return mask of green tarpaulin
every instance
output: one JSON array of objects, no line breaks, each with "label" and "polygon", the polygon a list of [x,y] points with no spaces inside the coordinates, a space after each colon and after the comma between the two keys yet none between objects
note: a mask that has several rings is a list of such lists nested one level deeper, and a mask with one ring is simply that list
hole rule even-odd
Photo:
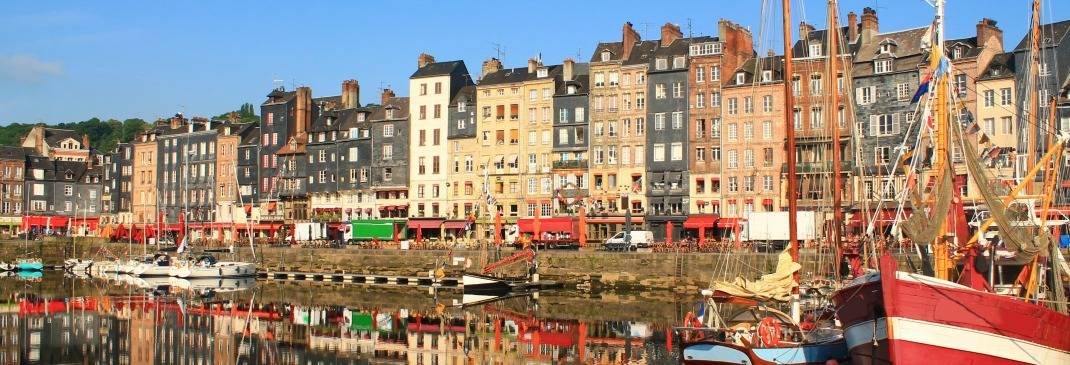
[{"label": "green tarpaulin", "polygon": [[370,240],[374,239],[387,240],[392,240],[394,237],[394,230],[395,224],[393,220],[351,220],[353,233],[352,238],[358,240]]}]

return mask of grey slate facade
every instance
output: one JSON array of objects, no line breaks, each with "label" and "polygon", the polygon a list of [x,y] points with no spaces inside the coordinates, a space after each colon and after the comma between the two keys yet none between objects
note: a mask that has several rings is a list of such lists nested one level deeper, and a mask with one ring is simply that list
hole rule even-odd
[{"label": "grey slate facade", "polygon": [[654,232],[655,239],[665,240],[667,222],[673,221],[673,239],[678,238],[682,232],[682,224],[688,215],[689,178],[688,173],[689,127],[688,81],[689,77],[688,50],[689,40],[681,38],[669,44],[660,43],[648,65],[647,111],[648,129],[646,136],[647,186],[648,209],[646,219],[650,230]]},{"label": "grey slate facade", "polygon": [[[391,196],[397,197],[401,194],[407,194],[409,181],[409,149],[410,133],[409,97],[384,97],[382,106],[371,114],[367,129],[367,135],[362,133],[360,141],[367,143],[372,157],[370,170],[367,175],[371,183],[372,193],[379,199],[385,199]],[[388,211],[398,217],[407,217],[407,210]]]},{"label": "grey slate facade", "polygon": [[28,157],[26,179],[24,188],[26,199],[26,215],[73,216],[82,216],[95,217],[100,215],[103,189],[102,183],[103,167],[91,167],[84,162],[68,161],[51,161],[46,157],[33,155]]},{"label": "grey slate facade", "polygon": [[216,151],[217,131],[212,129],[209,121],[196,119],[176,128],[163,127],[157,138],[157,177],[159,193],[159,204],[164,215],[163,221],[167,223],[177,223],[182,221],[183,212],[189,213],[184,219],[188,222],[213,222],[215,218],[216,190],[217,185],[215,169],[217,156]]},{"label": "grey slate facade", "polygon": [[110,190],[110,196],[111,200],[105,203],[109,206],[105,211],[114,212],[129,212],[132,208],[132,185],[133,163],[133,145],[129,143],[119,143],[111,156],[111,160],[107,167],[110,171],[108,178],[105,180]]},{"label": "grey slate facade", "polygon": [[252,126],[240,133],[241,139],[237,151],[237,178],[239,187],[238,191],[241,201],[246,204],[257,205],[259,201],[259,197],[258,193],[260,190],[259,167],[258,163],[259,157],[260,126]]},{"label": "grey slate facade", "polygon": [[447,140],[456,139],[475,138],[477,133],[475,113],[476,103],[476,89],[475,85],[468,85],[461,88],[453,98],[448,108],[450,124],[447,131]]},{"label": "grey slate facade", "polygon": [[[587,135],[590,123],[589,102],[589,83],[588,64],[576,64],[573,70],[574,74],[571,79],[559,81],[553,100],[554,118],[553,151],[559,155],[558,161],[564,161],[585,160],[580,167],[586,168],[586,154],[590,141]],[[562,166],[567,164],[557,164]]]}]

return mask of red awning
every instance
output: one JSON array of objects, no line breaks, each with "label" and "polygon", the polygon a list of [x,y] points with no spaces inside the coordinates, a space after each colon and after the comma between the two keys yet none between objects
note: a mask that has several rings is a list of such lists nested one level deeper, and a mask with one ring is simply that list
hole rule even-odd
[{"label": "red awning", "polygon": [[410,219],[407,223],[408,228],[415,229],[437,229],[443,224],[445,220],[441,219]]},{"label": "red awning", "polygon": [[767,206],[771,206],[774,204],[773,199],[770,199],[766,198],[768,199],[763,199],[763,205]]},{"label": "red awning", "polygon": [[709,203],[712,205],[719,205],[719,200],[711,200]]},{"label": "red awning", "polygon": [[706,201],[702,200],[696,200],[696,205],[698,206],[702,206],[706,205]]},{"label": "red awning", "polygon": [[748,198],[744,200],[745,204],[752,204],[754,201],[754,199],[752,198]]},{"label": "red awning", "polygon": [[706,215],[702,216],[690,216],[683,224],[683,228],[691,228],[695,229],[700,228],[712,228],[718,219],[718,215]]},{"label": "red awning", "polygon": [[381,211],[382,209],[389,210],[395,210],[395,206],[386,206],[384,207],[380,207]]},{"label": "red awning", "polygon": [[717,220],[717,227],[722,228],[731,228],[738,227],[741,222],[747,221],[743,218],[721,218]]},{"label": "red awning", "polygon": [[[572,218],[540,218],[539,223],[539,232],[573,232],[573,222]],[[534,232],[534,218],[525,218],[523,219],[519,219],[517,223],[519,227],[520,232]]]},{"label": "red awning", "polygon": [[451,221],[446,221],[442,226],[446,229],[463,229],[466,227],[467,223],[466,221],[460,220],[449,220]]}]

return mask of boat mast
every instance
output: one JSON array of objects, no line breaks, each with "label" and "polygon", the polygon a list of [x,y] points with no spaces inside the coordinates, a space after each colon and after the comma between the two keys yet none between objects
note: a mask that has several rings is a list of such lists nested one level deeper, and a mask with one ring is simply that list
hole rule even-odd
[{"label": "boat mast", "polygon": [[[1029,72],[1026,93],[1028,102],[1029,111],[1027,115],[1030,126],[1030,133],[1028,137],[1027,166],[1031,169],[1036,164],[1036,146],[1038,137],[1037,130],[1037,117],[1039,100],[1037,100],[1037,90],[1039,86],[1038,77],[1040,28],[1039,26],[1040,0],[1033,0],[1032,5],[1032,15],[1030,35],[1031,40]],[[1027,194],[1034,194],[1034,179],[1025,180]]]},{"label": "boat mast", "polygon": [[[936,101],[933,105],[935,119],[934,124],[937,134],[934,169],[939,174],[950,173],[946,165],[950,163],[949,154],[950,140],[948,132],[950,127],[949,121],[951,109],[947,102],[948,98],[948,83],[951,75],[936,75],[935,77],[937,81],[936,88]],[[934,257],[934,265],[935,277],[946,280],[950,279],[950,271],[955,267],[948,251],[948,239],[946,234],[948,230],[947,217],[939,217],[944,221],[940,227],[938,236],[932,246],[932,253]],[[945,36],[944,32],[945,18],[945,0],[936,0],[936,36],[930,57],[930,66],[934,75],[939,70],[944,58],[943,51]],[[937,176],[937,181],[942,177]]]},{"label": "boat mast", "polygon": [[[784,110],[786,149],[788,210],[789,214],[789,243],[791,247],[791,254],[793,262],[799,262],[799,253],[796,216],[797,212],[795,144],[795,133],[793,115],[794,105],[792,85],[791,79],[794,73],[792,61],[791,31],[790,0],[782,0],[783,40],[784,56],[782,77],[784,84]],[[797,284],[793,289],[793,297],[791,310],[793,319],[798,323],[800,317],[799,300],[799,289]],[[793,275],[794,283],[799,284],[799,274],[796,270]]]},{"label": "boat mast", "polygon": [[827,108],[827,115],[833,115],[830,122],[832,139],[833,185],[833,197],[832,201],[833,217],[832,237],[836,255],[836,261],[833,268],[836,278],[840,278],[840,260],[842,260],[842,225],[843,221],[842,202],[841,147],[839,123],[840,98],[838,65],[839,57],[839,46],[840,36],[837,22],[838,8],[837,0],[829,0],[828,7],[828,15],[827,40],[829,44],[829,57],[827,78],[829,86],[831,107]]}]

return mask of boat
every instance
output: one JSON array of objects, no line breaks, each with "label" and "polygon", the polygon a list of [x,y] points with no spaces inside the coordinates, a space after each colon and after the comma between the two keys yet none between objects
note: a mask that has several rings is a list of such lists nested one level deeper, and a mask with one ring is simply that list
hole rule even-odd
[{"label": "boat", "polygon": [[15,264],[12,263],[0,262],[0,272],[10,271],[14,271],[16,267]]},{"label": "boat", "polygon": [[512,291],[514,284],[509,280],[492,276],[469,273],[465,273],[462,277],[462,283],[464,294],[499,294],[504,295]]},{"label": "boat", "polygon": [[[852,364],[909,364],[934,362],[985,364],[1070,364],[1070,317],[1067,313],[1061,278],[1064,262],[1058,249],[1053,243],[1047,217],[1055,187],[1055,174],[1043,174],[1043,187],[1032,189],[1040,170],[1052,171],[1060,165],[1060,155],[1070,142],[1065,134],[1057,138],[1054,130],[1028,134],[1029,150],[1038,152],[1027,158],[1019,184],[1006,193],[997,191],[973,144],[961,141],[973,140],[969,121],[956,114],[948,97],[952,68],[941,47],[931,47],[929,79],[936,85],[922,106],[923,115],[934,109],[932,123],[918,129],[918,135],[929,135],[929,142],[937,150],[932,159],[932,187],[916,186],[903,194],[901,200],[912,194],[913,214],[901,224],[896,217],[892,232],[918,247],[926,274],[900,271],[896,260],[886,253],[878,259],[877,271],[859,276],[834,294],[837,316],[843,325]],[[988,215],[973,234],[969,233],[959,197],[951,182],[953,146],[962,152],[962,160],[988,211]],[[990,266],[1000,245],[1023,264],[1018,279],[1020,286],[1000,293],[980,274],[975,261],[979,252],[990,252]],[[936,0],[937,14],[933,44],[943,45],[944,0]],[[1048,258],[1054,277],[1050,298],[1040,290]],[[1039,0],[1033,1],[1033,40],[1039,37]],[[1039,209],[1033,200],[1016,206],[1018,192],[1042,197]],[[902,165],[909,180],[918,176],[917,159]],[[1039,136],[1048,136],[1047,153],[1035,148]],[[1033,132],[1037,132],[1036,112],[1031,112]],[[990,236],[989,227],[998,227],[998,233]],[[1049,106],[1054,118],[1055,101]],[[1032,55],[1036,55],[1037,47],[1033,41]],[[1027,96],[1035,108],[1037,100]],[[896,164],[907,161],[900,155]],[[953,123],[952,113],[960,117]],[[991,236],[999,241],[986,241]],[[905,202],[899,201],[901,211]]]},{"label": "boat", "polygon": [[19,259],[15,265],[15,271],[43,271],[44,267],[43,263],[38,259]]},{"label": "boat", "polygon": [[172,261],[168,255],[162,253],[158,253],[149,257],[148,257],[140,262],[131,269],[130,274],[137,276],[149,277],[154,276],[170,276],[171,263]]},{"label": "boat", "polygon": [[857,278],[834,295],[838,318],[843,323],[846,341],[852,356],[852,364],[903,364],[924,363],[936,358],[949,363],[1017,364],[1070,364],[1070,337],[1065,334],[1070,325],[1070,317],[1034,303],[1009,296],[977,290],[954,282],[896,270],[897,262],[889,255],[880,259],[880,270]]},{"label": "boat", "polygon": [[217,261],[213,256],[207,255],[203,255],[195,259],[175,261],[169,268],[169,275],[174,277],[185,278],[210,278],[256,276],[256,264],[244,262]]},{"label": "boat", "polygon": [[203,293],[208,292],[231,292],[249,289],[256,285],[256,279],[252,277],[247,276],[243,277],[196,278],[184,278],[172,277],[168,278],[170,286],[186,290],[199,292]]},{"label": "boat", "polygon": [[69,272],[74,273],[86,273],[90,271],[90,267],[94,264],[92,260],[84,259],[80,259],[72,258],[64,261],[64,269]]}]

